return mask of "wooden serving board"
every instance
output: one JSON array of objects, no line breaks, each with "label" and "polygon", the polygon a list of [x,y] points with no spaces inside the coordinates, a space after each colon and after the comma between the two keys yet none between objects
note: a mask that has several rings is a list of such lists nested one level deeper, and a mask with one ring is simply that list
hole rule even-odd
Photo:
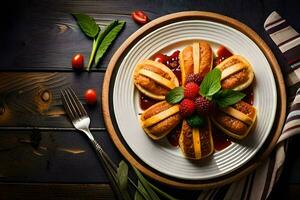
[{"label": "wooden serving board", "polygon": [[[198,189],[211,188],[227,184],[243,177],[255,169],[264,160],[268,157],[274,148],[281,133],[286,113],[286,92],[283,77],[279,66],[272,52],[262,39],[252,30],[247,26],[237,20],[218,14],[207,12],[190,11],[192,12],[181,12],[168,15],[159,18],[142,27],[128,38],[117,51],[112,58],[108,66],[104,79],[102,93],[102,105],[104,121],[111,138],[122,155],[133,165],[146,175],[164,184],[170,185],[175,187],[187,189]],[[171,23],[190,19],[194,19],[207,20],[224,24],[234,28],[247,35],[250,39],[254,41],[264,54],[268,61],[272,69],[276,83],[277,91],[277,101],[278,103],[274,123],[270,134],[262,147],[251,160],[241,167],[226,175],[208,180],[185,180],[179,179],[165,175],[147,165],[131,151],[119,132],[114,116],[112,108],[112,86],[111,82],[116,74],[120,63],[132,46],[147,34],[163,26]]]}]

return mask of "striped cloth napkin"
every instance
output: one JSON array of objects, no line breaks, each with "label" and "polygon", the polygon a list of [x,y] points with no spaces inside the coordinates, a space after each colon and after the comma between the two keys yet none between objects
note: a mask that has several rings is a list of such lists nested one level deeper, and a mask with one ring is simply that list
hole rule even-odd
[{"label": "striped cloth napkin", "polygon": [[288,64],[288,69],[282,69],[285,78],[287,77],[286,83],[288,84],[287,90],[288,96],[288,108],[289,112],[281,135],[273,152],[270,156],[262,165],[249,175],[240,180],[229,185],[214,189],[202,191],[198,199],[198,200],[213,199],[249,199],[253,200],[262,199],[266,199],[269,195],[274,185],[280,176],[284,164],[288,138],[296,134],[300,133],[300,37],[299,33],[292,28],[278,13],[273,11],[266,20],[264,26],[265,29],[282,53]]}]

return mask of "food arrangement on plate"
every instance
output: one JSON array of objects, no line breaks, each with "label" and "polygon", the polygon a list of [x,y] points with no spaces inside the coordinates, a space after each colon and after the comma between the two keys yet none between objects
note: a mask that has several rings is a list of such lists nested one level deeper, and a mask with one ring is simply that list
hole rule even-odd
[{"label": "food arrangement on plate", "polygon": [[[140,93],[141,107],[144,111],[140,117],[140,123],[146,134],[155,141],[167,137],[171,144],[175,146],[179,146],[184,156],[190,159],[202,159],[211,155],[216,151],[224,148],[231,144],[231,141],[241,140],[249,134],[256,119],[256,109],[253,105],[253,96],[252,83],[254,79],[254,73],[250,64],[245,58],[239,55],[233,55],[225,46],[220,46],[217,50],[215,55],[209,42],[203,41],[192,42],[192,43],[181,50],[177,50],[170,56],[159,53],[155,55],[153,59],[143,60],[136,65],[133,75],[134,83]],[[223,142],[220,149],[220,141],[224,141]]]}]

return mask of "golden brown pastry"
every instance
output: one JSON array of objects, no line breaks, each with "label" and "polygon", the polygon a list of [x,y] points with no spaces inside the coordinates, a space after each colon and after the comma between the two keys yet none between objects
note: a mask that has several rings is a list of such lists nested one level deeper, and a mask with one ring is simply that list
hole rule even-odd
[{"label": "golden brown pastry", "polygon": [[138,63],[134,71],[133,78],[134,78],[134,82],[138,90],[147,96],[154,99],[160,100],[164,100],[167,93],[167,92],[176,87],[180,85],[179,84],[177,77],[175,75],[168,67],[161,63],[150,60],[145,60],[139,63]]},{"label": "golden brown pastry", "polygon": [[208,43],[204,41],[199,41],[201,42],[195,42],[191,45],[184,48],[180,53],[179,57],[180,65],[182,76],[182,85],[184,86],[186,83],[186,79],[190,74],[195,73],[200,73],[200,76],[203,77],[212,69],[213,61],[213,53],[209,43]]},{"label": "golden brown pastry", "polygon": [[181,122],[181,118],[179,114],[179,105],[172,105],[165,101],[161,102],[157,103],[150,107],[142,113],[141,118],[140,117],[142,127],[149,137],[155,140],[156,140],[160,139],[166,135]]},{"label": "golden brown pastry", "polygon": [[240,140],[246,137],[251,129],[256,119],[256,112],[257,114],[255,107],[243,101],[241,101],[233,105],[223,109],[221,109],[217,112],[215,112],[211,118],[215,125],[223,131],[223,132],[232,137]]},{"label": "golden brown pastry", "polygon": [[238,91],[242,90],[248,87],[252,82],[254,78],[254,75],[253,70],[250,64],[246,59],[239,55],[234,55],[230,57],[221,62],[220,64],[215,67],[219,69],[220,69],[222,73],[221,80],[222,89],[232,89]]},{"label": "golden brown pastry", "polygon": [[214,147],[211,128],[211,123],[209,119],[210,118],[206,118],[206,122],[204,127],[198,128],[193,128],[188,125],[187,121],[183,120],[182,127],[179,139],[179,145],[183,153],[187,158],[197,160],[207,157],[213,153],[214,151]]}]

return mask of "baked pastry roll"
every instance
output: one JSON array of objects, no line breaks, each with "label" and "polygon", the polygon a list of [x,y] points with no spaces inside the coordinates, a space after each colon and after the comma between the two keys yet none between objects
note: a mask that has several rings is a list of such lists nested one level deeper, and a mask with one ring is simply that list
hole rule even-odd
[{"label": "baked pastry roll", "polygon": [[161,63],[150,60],[145,60],[139,63],[138,63],[134,71],[134,83],[138,90],[147,96],[154,99],[160,100],[164,100],[167,93],[167,92],[176,87],[180,85],[179,84],[177,77],[175,75],[168,67]]},{"label": "baked pastry roll", "polygon": [[221,83],[222,89],[232,89],[238,91],[242,90],[248,87],[252,82],[254,78],[254,73],[252,68],[250,64],[246,59],[239,55],[234,55],[230,57],[221,62],[220,64],[215,67],[219,69],[220,69],[222,73],[221,78]]},{"label": "baked pastry roll", "polygon": [[217,112],[215,112],[211,118],[214,124],[223,131],[223,132],[232,137],[239,140],[245,138],[248,134],[256,120],[256,112],[257,114],[255,107],[243,101],[239,101],[239,102],[233,105],[223,109],[219,109]]},{"label": "baked pastry roll", "polygon": [[142,127],[149,137],[155,140],[158,140],[165,136],[174,128],[180,123],[181,119],[179,112],[179,105],[172,105],[165,101],[163,101],[153,105],[146,110],[145,110],[141,116],[140,120]]},{"label": "baked pastry roll", "polygon": [[188,125],[187,121],[183,120],[181,132],[179,138],[179,145],[183,154],[188,158],[191,159],[198,160],[207,157],[213,153],[214,151],[214,147],[212,135],[211,123],[208,117],[207,116],[206,121],[206,122],[204,127],[197,128],[193,128]]},{"label": "baked pastry roll", "polygon": [[195,42],[191,45],[186,47],[181,51],[179,55],[179,59],[182,76],[182,83],[183,87],[186,83],[187,76],[194,73],[200,73],[200,76],[203,77],[212,69],[213,61],[213,53],[209,43],[202,41],[198,42]]}]

